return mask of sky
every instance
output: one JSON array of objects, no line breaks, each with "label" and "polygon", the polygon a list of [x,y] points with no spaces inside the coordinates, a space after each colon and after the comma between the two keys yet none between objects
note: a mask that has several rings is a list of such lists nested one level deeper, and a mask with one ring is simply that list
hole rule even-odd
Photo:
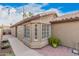
[{"label": "sky", "polygon": [[73,12],[79,11],[79,3],[0,3],[0,24],[6,24],[4,25],[9,24],[14,24],[21,20],[22,20],[23,16],[22,17],[23,13],[23,9],[24,7],[24,11],[27,15],[29,11],[30,12],[34,14],[34,15],[37,14],[50,11],[57,12],[59,16],[60,15],[63,15],[68,13]]}]

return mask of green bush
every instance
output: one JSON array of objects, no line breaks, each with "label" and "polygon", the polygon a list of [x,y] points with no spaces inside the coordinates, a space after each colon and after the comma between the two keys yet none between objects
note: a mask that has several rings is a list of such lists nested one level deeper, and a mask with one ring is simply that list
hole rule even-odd
[{"label": "green bush", "polygon": [[1,48],[2,49],[6,49],[10,47],[10,44],[8,43],[4,44],[3,45]]},{"label": "green bush", "polygon": [[51,46],[55,48],[59,46],[60,44],[61,43],[59,38],[55,37],[50,37],[48,40],[48,41]]},{"label": "green bush", "polygon": [[10,47],[11,46],[5,46],[1,47],[1,49],[6,49]]},{"label": "green bush", "polygon": [[3,40],[2,43],[7,43],[9,41],[7,40]]}]

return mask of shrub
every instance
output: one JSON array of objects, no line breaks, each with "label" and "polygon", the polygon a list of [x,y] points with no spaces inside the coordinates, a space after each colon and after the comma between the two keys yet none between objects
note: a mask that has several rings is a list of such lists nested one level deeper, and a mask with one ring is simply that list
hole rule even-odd
[{"label": "shrub", "polygon": [[7,40],[3,40],[2,43],[7,43],[9,41]]},{"label": "shrub", "polygon": [[50,37],[48,40],[48,41],[51,46],[55,48],[59,46],[60,45],[60,41],[59,38],[55,37]]},{"label": "shrub", "polygon": [[10,45],[11,44],[7,43],[5,44],[0,48],[2,49],[6,49],[10,47]]},{"label": "shrub", "polygon": [[5,46],[1,47],[1,49],[6,49],[10,47],[11,46]]}]

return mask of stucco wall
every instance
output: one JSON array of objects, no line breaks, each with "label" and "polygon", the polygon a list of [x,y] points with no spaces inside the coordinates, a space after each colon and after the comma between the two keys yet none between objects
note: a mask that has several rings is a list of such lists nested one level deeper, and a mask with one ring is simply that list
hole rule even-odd
[{"label": "stucco wall", "polygon": [[16,36],[15,31],[15,27],[14,27],[12,28],[11,29],[11,34],[14,36]]},{"label": "stucco wall", "polygon": [[62,23],[56,24],[52,24],[52,33],[53,35],[58,37],[59,39],[60,37],[60,41],[61,40],[63,45],[74,48],[78,46],[77,45],[79,41],[79,22],[77,21],[78,22],[74,22]]},{"label": "stucco wall", "polygon": [[21,41],[24,37],[24,26],[22,24],[21,26],[17,26],[17,36]]}]

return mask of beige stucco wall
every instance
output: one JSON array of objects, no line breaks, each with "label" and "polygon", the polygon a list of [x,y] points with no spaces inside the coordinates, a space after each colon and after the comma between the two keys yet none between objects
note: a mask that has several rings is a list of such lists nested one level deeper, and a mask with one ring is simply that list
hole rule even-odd
[{"label": "beige stucco wall", "polygon": [[24,26],[22,24],[21,26],[17,26],[17,35],[18,39],[22,40],[24,37]]},{"label": "beige stucco wall", "polygon": [[52,24],[52,35],[57,36],[59,39],[60,37],[60,41],[61,40],[63,45],[74,48],[76,47],[79,41],[79,22],[78,21],[76,22],[72,22],[62,23],[56,24]]},{"label": "beige stucco wall", "polygon": [[11,27],[11,33],[13,36],[17,36],[16,35],[15,31],[16,33],[15,28],[14,26],[12,29]]}]

